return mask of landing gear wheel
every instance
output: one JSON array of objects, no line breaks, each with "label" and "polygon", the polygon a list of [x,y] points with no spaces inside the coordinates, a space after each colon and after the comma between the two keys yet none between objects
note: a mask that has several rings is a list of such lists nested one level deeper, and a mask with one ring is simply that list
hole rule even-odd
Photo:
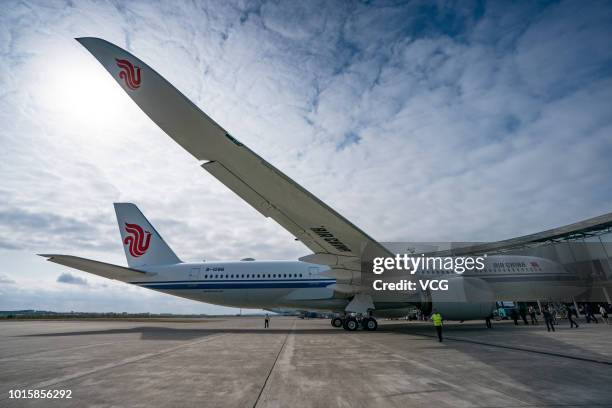
[{"label": "landing gear wheel", "polygon": [[343,326],[343,319],[339,317],[335,317],[331,319],[331,325],[334,327],[339,328]]},{"label": "landing gear wheel", "polygon": [[343,326],[344,329],[350,331],[354,331],[358,329],[359,325],[357,321],[354,317],[349,317],[345,319]]},{"label": "landing gear wheel", "polygon": [[362,321],[362,325],[365,330],[370,331],[375,331],[377,328],[377,323],[376,319],[372,318],[364,318]]}]

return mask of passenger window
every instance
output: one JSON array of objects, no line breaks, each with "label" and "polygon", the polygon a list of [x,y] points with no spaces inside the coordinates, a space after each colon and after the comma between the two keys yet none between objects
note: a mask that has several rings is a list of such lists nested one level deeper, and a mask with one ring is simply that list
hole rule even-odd
[{"label": "passenger window", "polygon": [[299,277],[302,277],[302,274],[300,272]]}]

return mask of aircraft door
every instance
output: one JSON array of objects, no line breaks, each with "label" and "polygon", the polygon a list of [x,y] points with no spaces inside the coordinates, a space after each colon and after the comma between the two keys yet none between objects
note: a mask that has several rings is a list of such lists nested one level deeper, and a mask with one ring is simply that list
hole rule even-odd
[{"label": "aircraft door", "polygon": [[191,280],[195,280],[199,279],[200,270],[199,266],[198,268],[191,268],[189,275],[189,279]]}]

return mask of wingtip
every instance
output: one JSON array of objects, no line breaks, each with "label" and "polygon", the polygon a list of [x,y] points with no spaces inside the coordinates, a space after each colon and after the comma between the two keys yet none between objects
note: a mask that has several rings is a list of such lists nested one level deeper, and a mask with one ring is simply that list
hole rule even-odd
[{"label": "wingtip", "polygon": [[52,258],[56,255],[52,254],[37,254],[37,255],[48,259],[49,260],[54,259]]},{"label": "wingtip", "polygon": [[77,37],[73,38],[77,41],[80,42],[91,40],[102,40],[101,38],[95,37],[83,36],[85,37]]},{"label": "wingtip", "polygon": [[101,38],[95,37],[75,37],[75,40],[81,44],[83,46],[87,48],[96,44],[100,44],[109,43],[109,42]]}]

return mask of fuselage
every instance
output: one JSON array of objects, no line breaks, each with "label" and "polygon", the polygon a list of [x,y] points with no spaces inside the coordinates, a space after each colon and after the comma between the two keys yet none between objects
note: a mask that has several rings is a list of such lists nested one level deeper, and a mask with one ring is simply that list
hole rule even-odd
[{"label": "fuselage", "polygon": [[336,283],[335,279],[322,275],[329,267],[297,261],[230,261],[223,262],[185,263],[173,265],[141,268],[147,272],[147,279],[129,283],[143,287],[186,298],[219,305],[247,308],[294,307],[320,309],[330,309],[339,307],[347,302],[333,300],[333,289],[329,287]]},{"label": "fuselage", "polygon": [[[306,310],[319,310],[342,311],[349,301],[347,296],[338,296],[333,288],[337,280],[324,275],[330,267],[297,261],[233,261],[225,262],[183,263],[164,266],[142,267],[147,273],[145,279],[129,282],[142,287],[198,301],[226,306],[249,308],[290,308]],[[584,288],[578,276],[568,272],[559,264],[546,259],[521,256],[489,256],[486,260],[484,269],[460,274],[450,271],[427,269],[419,269],[414,277],[424,279],[451,279],[478,278],[487,283],[499,300],[551,299],[578,295]],[[412,300],[399,301],[395,298],[392,307],[400,308],[411,306]],[[379,300],[389,307],[382,293]],[[373,292],[375,305],[378,298]]]}]

